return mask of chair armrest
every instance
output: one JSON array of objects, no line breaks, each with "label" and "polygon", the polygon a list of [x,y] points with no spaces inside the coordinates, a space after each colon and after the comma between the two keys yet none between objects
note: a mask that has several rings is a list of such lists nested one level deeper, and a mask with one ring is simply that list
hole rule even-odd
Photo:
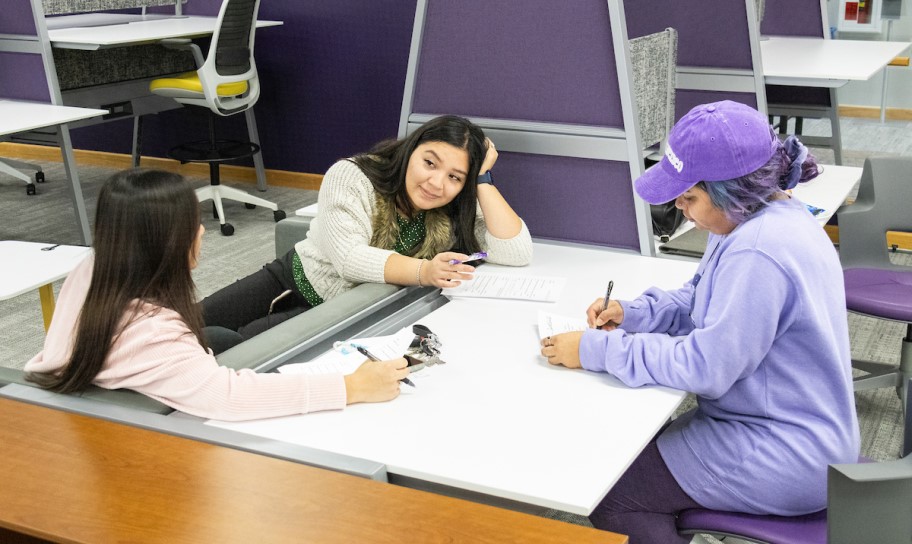
[{"label": "chair armrest", "polygon": [[159,44],[168,49],[181,50],[188,50],[192,52],[195,64],[198,70],[204,64],[205,60],[202,54],[200,47],[187,38],[167,38],[159,41]]},{"label": "chair armrest", "polygon": [[295,244],[305,238],[309,230],[312,217],[293,216],[282,220],[275,224],[275,237],[276,257],[280,258],[294,248]]},{"label": "chair armrest", "polygon": [[358,286],[322,304],[284,322],[218,355],[217,359],[220,364],[234,369],[255,368],[292,350],[306,341],[324,332],[389,297],[403,288],[395,285],[366,283]]}]

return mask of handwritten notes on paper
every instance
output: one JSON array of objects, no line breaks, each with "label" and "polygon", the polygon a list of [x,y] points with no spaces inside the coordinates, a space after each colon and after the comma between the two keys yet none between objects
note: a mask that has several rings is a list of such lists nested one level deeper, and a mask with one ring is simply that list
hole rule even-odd
[{"label": "handwritten notes on paper", "polygon": [[406,327],[393,335],[351,340],[340,344],[338,347],[327,352],[311,362],[290,364],[279,367],[278,372],[283,373],[310,374],[311,375],[340,373],[344,375],[353,373],[367,358],[356,350],[354,346],[363,346],[380,360],[392,360],[403,356],[415,336],[410,327]]},{"label": "handwritten notes on paper", "polygon": [[474,279],[468,281],[464,281],[457,287],[444,289],[442,293],[447,296],[456,297],[466,297],[512,299],[554,302],[558,300],[566,282],[566,278],[545,276],[534,276],[486,273],[476,273]]},{"label": "handwritten notes on paper", "polygon": [[538,325],[539,337],[541,339],[561,333],[586,330],[588,326],[585,319],[579,318],[572,318],[542,311],[538,311]]}]

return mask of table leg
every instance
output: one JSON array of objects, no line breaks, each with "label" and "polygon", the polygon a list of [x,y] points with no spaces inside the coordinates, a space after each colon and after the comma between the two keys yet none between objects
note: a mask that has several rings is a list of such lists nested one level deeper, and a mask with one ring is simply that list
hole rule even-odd
[{"label": "table leg", "polygon": [[52,284],[47,284],[39,287],[39,292],[45,329],[46,331],[49,329],[53,315],[55,307],[54,293]]}]

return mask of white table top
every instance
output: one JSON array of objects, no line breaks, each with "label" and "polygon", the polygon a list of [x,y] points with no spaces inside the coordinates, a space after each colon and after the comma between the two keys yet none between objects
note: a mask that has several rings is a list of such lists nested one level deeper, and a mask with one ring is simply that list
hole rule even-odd
[{"label": "white table top", "polygon": [[817,87],[839,87],[852,80],[868,80],[911,44],[904,42],[841,40],[830,40],[819,38],[785,37],[769,36],[760,40],[761,55],[765,83],[772,84]]},{"label": "white table top", "polygon": [[469,299],[455,299],[419,321],[441,336],[445,365],[437,365],[398,398],[389,403],[355,405],[340,411],[241,423],[208,422],[213,425],[291,443],[385,463],[389,473],[517,501],[582,514],[590,513],[676,408],[685,394],[661,387],[629,388],[608,375],[550,366],[540,355],[536,323],[538,309],[581,319],[592,300],[603,295],[608,279],[613,279],[617,298],[632,298],[654,284],[674,288],[691,279],[696,267],[692,262],[662,260],[606,250],[536,243],[534,264],[527,268],[484,266],[491,272],[569,277],[559,303]]},{"label": "white table top", "polygon": [[64,106],[60,106],[44,103],[0,99],[0,135],[12,134],[49,126],[58,125],[107,114],[108,110]]},{"label": "white table top", "polygon": [[[54,48],[93,49],[155,42],[169,38],[192,38],[210,35],[215,31],[217,18],[204,16],[182,16],[176,17],[145,19],[95,26],[82,26],[48,29],[48,36]],[[257,28],[282,25],[282,21],[257,21]],[[86,24],[84,21],[77,24]]]},{"label": "white table top", "polygon": [[816,216],[821,225],[825,224],[845,202],[848,196],[861,177],[862,168],[833,165],[820,165],[823,169],[822,173],[815,178],[805,183],[798,184],[792,191],[793,195],[806,204],[815,206],[825,210]]},{"label": "white table top", "polygon": [[318,202],[310,205],[297,209],[295,213],[297,216],[310,217],[315,217],[318,212]]},{"label": "white table top", "polygon": [[16,241],[0,241],[0,280],[0,300],[9,299],[55,281],[68,275],[91,251],[89,247],[59,245],[51,250],[41,250],[55,245],[53,244]]}]

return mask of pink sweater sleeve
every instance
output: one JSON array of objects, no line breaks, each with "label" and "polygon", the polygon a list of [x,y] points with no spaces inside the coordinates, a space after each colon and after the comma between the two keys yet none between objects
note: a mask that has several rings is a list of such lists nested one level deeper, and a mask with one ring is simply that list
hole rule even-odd
[{"label": "pink sweater sleeve", "polygon": [[[103,368],[94,381],[96,385],[109,389],[128,388],[144,394],[178,410],[200,417],[233,421],[274,417],[343,408],[347,404],[343,375],[316,375],[260,374],[248,369],[237,371],[219,365],[213,355],[202,348],[178,314],[171,310],[146,304],[143,312],[130,323],[116,341]],[[25,365],[28,371],[51,372],[65,365],[71,349],[72,336],[91,276],[91,263],[83,263],[68,279],[62,290],[52,326],[46,339],[44,350]]]}]

